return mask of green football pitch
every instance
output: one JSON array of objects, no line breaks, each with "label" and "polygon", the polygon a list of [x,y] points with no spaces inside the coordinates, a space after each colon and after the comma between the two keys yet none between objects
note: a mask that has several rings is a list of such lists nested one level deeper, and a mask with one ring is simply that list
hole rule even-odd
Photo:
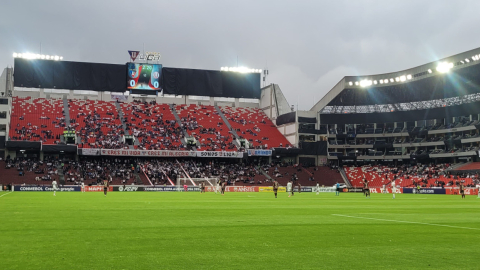
[{"label": "green football pitch", "polygon": [[273,193],[228,193],[224,196],[214,194],[153,192],[110,192],[106,198],[100,193],[59,192],[54,198],[51,192],[0,192],[0,269],[336,269],[479,269],[480,223],[480,199],[470,195],[463,201],[460,196],[399,194],[395,200],[388,194],[372,194],[372,199],[366,199],[360,194],[342,194],[337,197],[332,193],[302,193],[290,198],[282,192],[276,200]]}]

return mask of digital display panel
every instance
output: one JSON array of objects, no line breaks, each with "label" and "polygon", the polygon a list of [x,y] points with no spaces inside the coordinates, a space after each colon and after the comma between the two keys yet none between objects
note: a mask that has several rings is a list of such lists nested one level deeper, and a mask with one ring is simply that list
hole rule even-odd
[{"label": "digital display panel", "polygon": [[131,63],[127,63],[127,89],[155,90],[160,90],[160,80],[162,65],[158,64],[151,64]]}]

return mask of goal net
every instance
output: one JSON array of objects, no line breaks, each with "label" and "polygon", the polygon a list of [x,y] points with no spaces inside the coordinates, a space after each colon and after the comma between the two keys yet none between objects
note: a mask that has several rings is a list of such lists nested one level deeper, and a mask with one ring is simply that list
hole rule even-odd
[{"label": "goal net", "polygon": [[218,180],[218,178],[210,178],[204,177],[206,178],[177,178],[177,181],[176,186],[178,187],[182,187],[182,189],[184,185],[191,186],[199,186],[201,182],[204,182],[205,183],[205,187],[215,187]]}]

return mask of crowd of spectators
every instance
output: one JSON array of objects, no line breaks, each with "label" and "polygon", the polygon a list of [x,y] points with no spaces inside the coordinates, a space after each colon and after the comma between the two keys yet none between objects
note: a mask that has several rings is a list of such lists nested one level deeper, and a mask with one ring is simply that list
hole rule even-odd
[{"label": "crowd of spectators", "polygon": [[[199,107],[198,110],[194,110],[185,106],[186,107],[179,106],[179,110],[186,110],[186,115],[180,118],[182,123],[181,128],[196,139],[200,144],[200,150],[213,151],[236,151],[237,149],[232,140],[233,136],[230,131],[226,132],[228,129],[224,124],[217,112],[212,112],[205,106]],[[215,123],[210,123],[211,119],[215,119]]]},{"label": "crowd of spectators", "polygon": [[441,187],[456,186],[467,178],[472,179],[472,183],[466,183],[466,186],[474,186],[479,183],[480,183],[478,174],[465,174],[453,175],[447,170],[452,167],[450,163],[440,163],[438,164],[404,164],[397,166],[392,165],[386,166],[382,165],[370,166],[363,166],[363,173],[373,173],[382,179],[382,183],[387,184],[392,180],[403,179],[411,180],[411,184],[408,186],[420,186],[425,188],[430,187]]},{"label": "crowd of spectators", "polygon": [[57,167],[59,163],[54,159],[50,157],[46,157],[43,161],[41,161],[35,158],[26,158],[20,157],[11,159],[9,155],[5,160],[5,169],[11,170],[9,169],[17,170],[19,176],[26,176],[26,172],[33,172],[35,175],[35,181],[52,181],[58,179],[58,171]]},{"label": "crowd of spectators", "polygon": [[263,174],[259,171],[256,166],[240,163],[233,163],[197,160],[184,160],[180,161],[165,159],[167,160],[160,160],[157,159],[153,160],[145,161],[143,167],[146,174],[154,185],[169,185],[169,178],[175,185],[178,178],[217,178],[227,182],[228,185],[261,184],[265,182],[270,182],[266,177],[255,177]]},{"label": "crowd of spectators", "polygon": [[182,130],[178,125],[174,119],[164,119],[164,112],[166,115],[168,107],[158,107],[155,101],[147,102],[142,102],[135,100],[134,102],[129,104],[131,106],[124,106],[124,118],[127,128],[130,132],[130,135],[134,135],[137,139],[139,144],[138,148],[144,150],[186,150],[186,146],[180,141],[184,137]]},{"label": "crowd of spectators", "polygon": [[[47,130],[47,125],[43,124],[39,126],[33,124],[29,122],[22,124],[20,122],[25,121],[22,115],[19,119],[20,123],[19,121],[15,127],[13,136],[11,136],[11,140],[25,140],[30,141],[28,140],[40,141],[45,143],[49,140],[55,140],[56,144],[60,143],[60,134],[54,135],[51,130]],[[65,117],[57,117],[53,120],[48,117],[40,116],[39,119],[44,120],[52,120],[51,125],[56,128],[65,128]]]},{"label": "crowd of spectators", "polygon": [[[80,148],[87,146],[91,148],[118,149],[128,149],[128,145],[122,142],[122,137],[124,134],[123,126],[116,110],[111,109],[112,104],[104,102],[97,104],[91,103],[95,101],[88,101],[84,104],[75,104],[74,111],[77,115],[70,115],[70,126],[66,129],[71,130],[75,130],[81,136],[81,143],[78,144]],[[101,107],[103,113],[100,113],[100,108],[94,107],[96,106]]]},{"label": "crowd of spectators", "polygon": [[140,169],[134,159],[126,158],[82,158],[78,161],[70,161],[65,163],[63,168],[66,184],[78,184],[83,182],[87,185],[91,185],[100,184],[104,179],[108,180],[110,184],[137,184],[138,182],[135,173],[139,173]]}]

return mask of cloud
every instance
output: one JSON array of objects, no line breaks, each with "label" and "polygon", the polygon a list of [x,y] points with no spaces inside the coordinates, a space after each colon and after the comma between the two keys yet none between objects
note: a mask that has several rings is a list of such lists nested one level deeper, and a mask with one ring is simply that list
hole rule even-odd
[{"label": "cloud", "polygon": [[480,7],[480,1],[431,1],[423,0],[381,1],[367,0],[349,1],[345,0],[333,1],[216,1],[212,0],[200,1],[98,1],[91,0],[77,1],[49,0],[42,1],[4,0],[0,4],[0,53],[0,67],[13,66],[12,52],[38,52],[41,42],[43,53],[63,55],[66,60],[91,62],[124,63],[128,61],[127,50],[142,50],[145,43],[145,49],[161,52],[163,66],[205,69],[218,69],[222,66],[233,66],[238,64],[255,68],[268,68],[271,72],[269,81],[279,84],[290,104],[296,104],[298,99],[300,109],[307,110],[326,93],[346,75],[366,75],[399,71],[478,47],[480,43],[480,37],[475,31],[480,22],[480,17],[476,14]]}]

